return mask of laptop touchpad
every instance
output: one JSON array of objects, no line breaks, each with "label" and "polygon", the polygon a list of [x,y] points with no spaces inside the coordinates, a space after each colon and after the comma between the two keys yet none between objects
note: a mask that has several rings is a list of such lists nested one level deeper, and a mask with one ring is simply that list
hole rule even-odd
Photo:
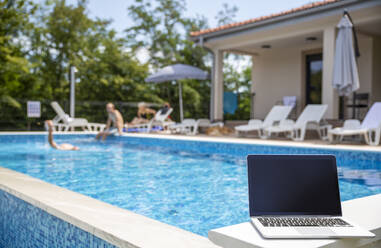
[{"label": "laptop touchpad", "polygon": [[295,230],[299,232],[300,234],[309,235],[332,235],[336,233],[329,228],[319,227],[295,227]]}]

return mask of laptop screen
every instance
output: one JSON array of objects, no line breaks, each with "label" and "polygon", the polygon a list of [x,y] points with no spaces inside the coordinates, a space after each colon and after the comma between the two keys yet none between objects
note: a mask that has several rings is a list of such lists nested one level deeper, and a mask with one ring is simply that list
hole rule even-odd
[{"label": "laptop screen", "polygon": [[341,216],[341,207],[336,164],[336,160],[334,156],[328,155],[249,155],[247,159],[248,163],[249,201],[250,211],[250,216],[277,215],[316,215]]}]

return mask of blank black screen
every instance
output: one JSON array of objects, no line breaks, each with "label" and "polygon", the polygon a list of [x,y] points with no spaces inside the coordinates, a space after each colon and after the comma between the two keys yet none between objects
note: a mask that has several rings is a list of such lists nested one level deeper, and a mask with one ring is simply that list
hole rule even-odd
[{"label": "blank black screen", "polygon": [[248,155],[248,162],[249,202],[251,216],[272,215],[328,215],[341,216],[341,207],[337,175],[336,160],[334,156],[328,155]]}]

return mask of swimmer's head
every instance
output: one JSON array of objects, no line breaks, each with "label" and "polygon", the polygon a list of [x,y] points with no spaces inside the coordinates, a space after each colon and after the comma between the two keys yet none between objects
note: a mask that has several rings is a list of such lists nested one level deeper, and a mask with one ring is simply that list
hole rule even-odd
[{"label": "swimmer's head", "polygon": [[115,107],[113,103],[109,103],[106,105],[106,109],[108,113],[110,113],[114,111],[115,109]]}]

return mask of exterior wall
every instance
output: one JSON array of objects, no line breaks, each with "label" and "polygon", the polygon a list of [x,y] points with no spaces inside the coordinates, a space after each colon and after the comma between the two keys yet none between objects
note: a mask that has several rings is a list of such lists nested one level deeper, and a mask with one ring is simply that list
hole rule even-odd
[{"label": "exterior wall", "polygon": [[[313,46],[293,47],[285,49],[272,49],[253,57],[252,80],[252,92],[256,93],[254,100],[254,118],[263,119],[277,101],[281,101],[283,96],[290,95],[295,95],[298,99],[298,106],[297,113],[299,114],[305,105],[305,63],[304,56],[309,53],[317,53],[322,50],[321,44]],[[357,59],[359,72],[360,86],[358,93],[370,93],[371,101],[381,101],[381,37],[374,37],[362,34],[358,34],[358,39],[361,56]],[[323,90],[322,102],[330,105],[325,118],[337,118],[338,104],[338,96],[334,89],[330,87],[332,80],[332,75],[325,74],[326,78],[323,77]],[[333,66],[325,60],[323,55],[323,63],[327,63],[325,69]],[[347,109],[347,116],[350,117],[350,109]],[[324,64],[323,66],[323,75],[324,75]],[[324,93],[326,97],[324,100]]]},{"label": "exterior wall", "polygon": [[339,98],[336,90],[332,86],[333,76],[334,58],[335,50],[336,32],[335,25],[331,25],[325,28],[323,32],[323,66],[322,71],[323,69],[322,76],[322,104],[329,105],[326,112],[324,118],[330,119],[334,119],[338,118],[339,108]]},{"label": "exterior wall", "polygon": [[373,38],[369,36],[360,34],[358,34],[358,38],[360,53],[360,57],[357,58],[358,69],[360,84],[360,89],[356,92],[359,93],[369,93],[371,92],[372,84],[372,64],[373,42]]},{"label": "exterior wall", "polygon": [[271,109],[273,105],[282,100],[282,96],[297,96],[298,104],[298,112],[299,114],[304,105],[304,100],[305,96],[304,89],[305,80],[303,70],[304,72],[304,61],[303,54],[307,51],[319,49],[321,44],[298,47],[283,49],[274,49],[264,52],[257,56],[253,56],[252,81],[252,92],[256,93],[254,100],[254,117],[260,119],[264,119],[267,114]]},{"label": "exterior wall", "polygon": [[[365,35],[360,33],[358,36],[358,39],[360,51],[360,56],[357,60],[359,76],[360,84],[360,88],[356,93],[370,93],[370,105],[374,102],[381,101],[381,41],[381,37]],[[351,109],[348,109],[347,116],[351,118]]]},{"label": "exterior wall", "polygon": [[372,79],[371,98],[372,102],[381,101],[381,37],[374,37],[373,42],[373,54],[372,52],[373,60],[372,67],[373,71],[372,73],[373,77]]}]

